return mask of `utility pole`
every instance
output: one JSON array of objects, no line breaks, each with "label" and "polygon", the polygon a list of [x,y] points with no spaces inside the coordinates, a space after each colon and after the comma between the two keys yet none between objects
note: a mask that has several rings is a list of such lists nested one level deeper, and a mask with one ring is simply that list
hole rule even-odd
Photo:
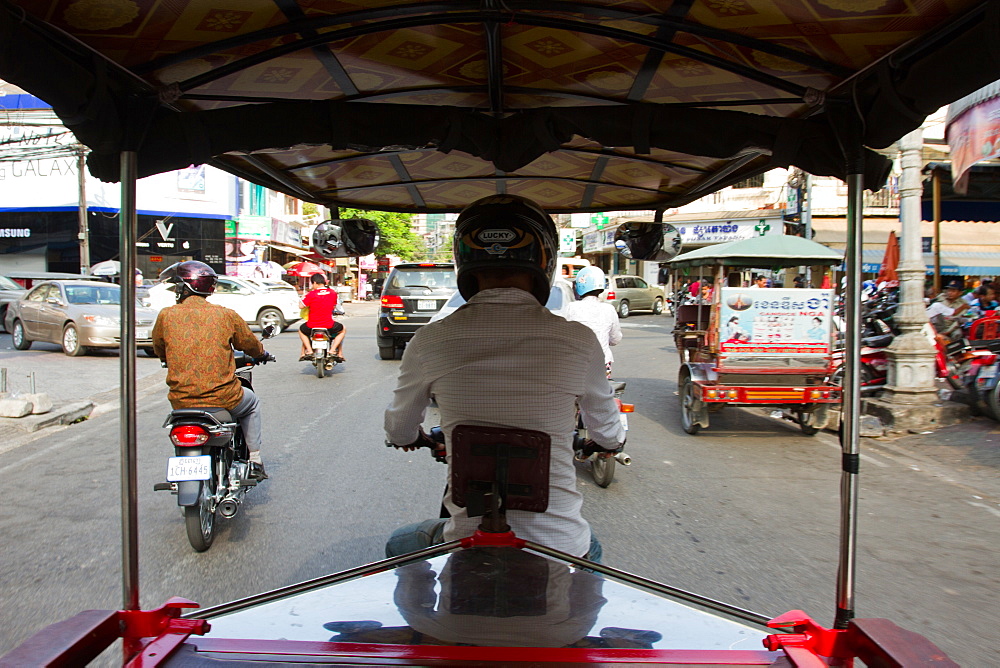
[{"label": "utility pole", "polygon": [[76,148],[77,158],[78,182],[78,236],[80,248],[80,274],[86,274],[90,267],[88,208],[86,189],[86,149],[81,144]]}]

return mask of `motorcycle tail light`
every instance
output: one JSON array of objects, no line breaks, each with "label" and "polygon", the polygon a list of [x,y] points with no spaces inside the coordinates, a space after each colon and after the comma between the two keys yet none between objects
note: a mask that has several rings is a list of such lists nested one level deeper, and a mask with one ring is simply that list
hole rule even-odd
[{"label": "motorcycle tail light", "polygon": [[620,412],[625,413],[630,413],[634,412],[634,404],[623,403],[619,402],[619,406]]},{"label": "motorcycle tail light", "polygon": [[392,308],[403,309],[403,302],[400,296],[392,295],[386,296],[381,296],[381,307],[386,308]]},{"label": "motorcycle tail light", "polygon": [[325,340],[329,337],[325,331],[320,331],[318,332],[312,332],[312,340]]},{"label": "motorcycle tail light", "polygon": [[609,290],[606,299],[609,300],[614,300],[616,297],[615,292]]},{"label": "motorcycle tail light", "polygon": [[182,447],[190,447],[202,445],[209,439],[209,433],[202,427],[198,425],[179,425],[172,428],[170,432],[170,439],[175,446]]}]

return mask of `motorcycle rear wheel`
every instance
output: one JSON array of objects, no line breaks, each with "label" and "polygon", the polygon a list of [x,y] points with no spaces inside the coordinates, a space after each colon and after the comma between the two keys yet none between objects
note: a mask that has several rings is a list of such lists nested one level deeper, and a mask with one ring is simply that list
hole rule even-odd
[{"label": "motorcycle rear wheel", "polygon": [[326,363],[324,358],[314,360],[314,364],[316,367],[317,377],[321,379],[325,376],[325,369]]},{"label": "motorcycle rear wheel", "polygon": [[215,512],[212,506],[216,483],[214,470],[217,462],[213,461],[213,477],[203,482],[197,505],[184,507],[186,531],[189,541],[194,550],[198,552],[203,552],[209,549],[214,541],[215,527]]},{"label": "motorcycle rear wheel", "polygon": [[1000,421],[1000,383],[982,395],[987,408],[987,412],[992,419]]},{"label": "motorcycle rear wheel", "polygon": [[591,458],[592,466],[592,473],[595,483],[600,487],[605,488],[609,486],[613,479],[616,461],[614,457],[603,458],[595,455]]}]

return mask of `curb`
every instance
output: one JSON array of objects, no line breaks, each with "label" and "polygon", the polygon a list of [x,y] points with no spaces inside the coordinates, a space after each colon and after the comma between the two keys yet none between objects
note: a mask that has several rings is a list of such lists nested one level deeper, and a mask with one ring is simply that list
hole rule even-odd
[{"label": "curb", "polygon": [[14,430],[26,433],[32,433],[47,427],[58,425],[67,425],[82,419],[89,417],[95,406],[94,402],[85,400],[71,402],[53,409],[45,414],[27,416],[20,418],[0,418],[0,433],[9,430]]}]

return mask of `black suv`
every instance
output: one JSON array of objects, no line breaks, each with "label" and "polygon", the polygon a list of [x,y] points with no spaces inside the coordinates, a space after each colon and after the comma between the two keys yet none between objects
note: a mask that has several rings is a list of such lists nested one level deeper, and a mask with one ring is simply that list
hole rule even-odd
[{"label": "black suv", "polygon": [[381,360],[394,359],[420,327],[428,323],[457,289],[456,277],[453,264],[437,263],[410,263],[397,265],[387,278],[382,289],[376,336]]}]

